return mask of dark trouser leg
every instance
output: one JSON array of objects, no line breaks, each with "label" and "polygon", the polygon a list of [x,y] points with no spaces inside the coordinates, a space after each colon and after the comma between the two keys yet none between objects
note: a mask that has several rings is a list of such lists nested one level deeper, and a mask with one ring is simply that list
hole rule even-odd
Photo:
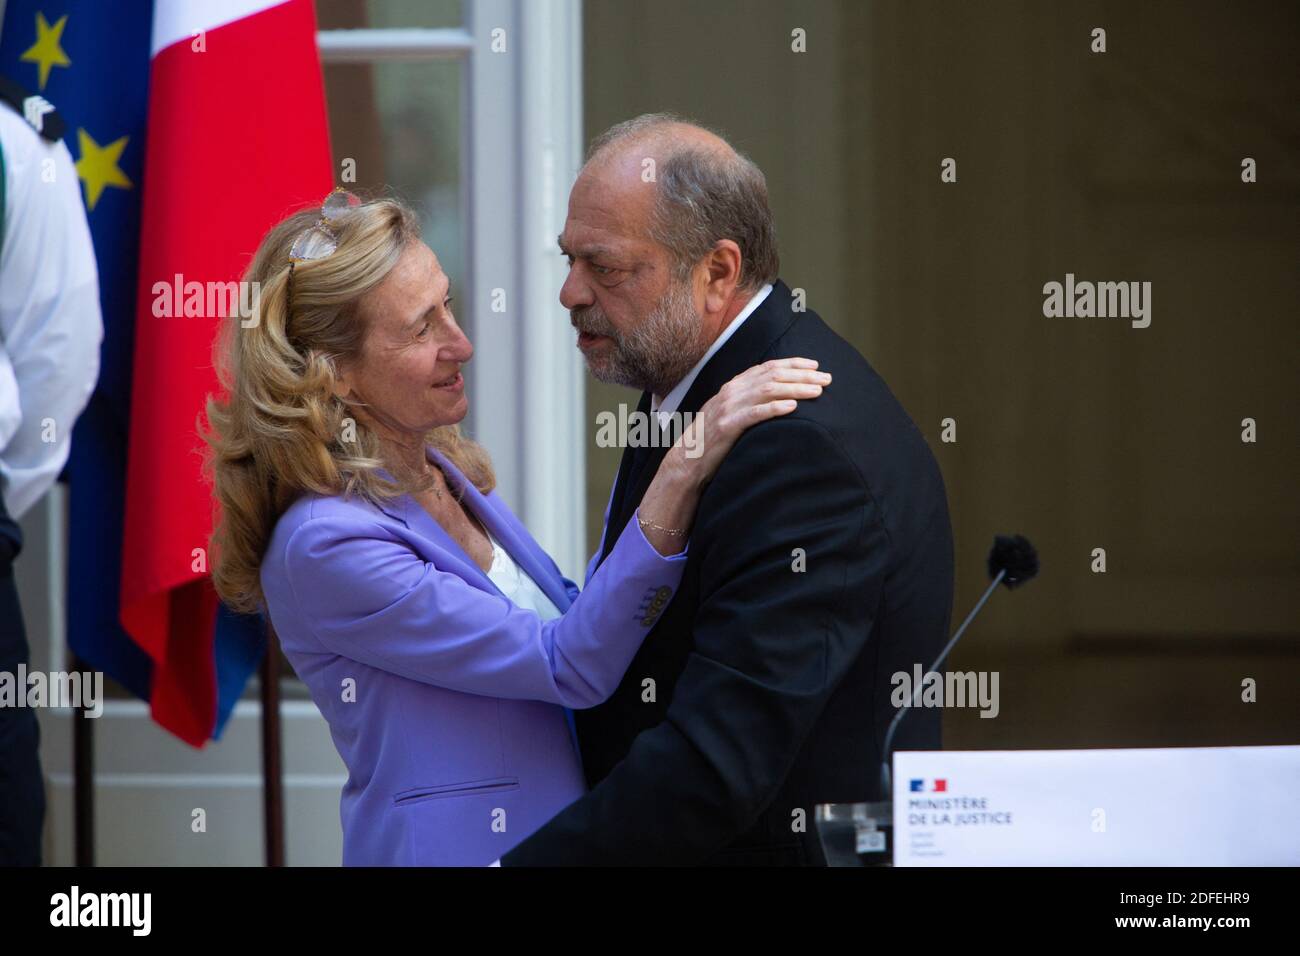
[{"label": "dark trouser leg", "polygon": [[[38,754],[39,732],[35,711],[29,707],[0,706],[0,866],[40,866],[45,807],[45,795]],[[29,664],[29,653],[16,584],[12,571],[13,560],[21,546],[21,535],[15,523],[10,520],[0,497],[0,670],[17,676],[18,664]],[[15,686],[15,692],[25,699],[26,686]]]}]

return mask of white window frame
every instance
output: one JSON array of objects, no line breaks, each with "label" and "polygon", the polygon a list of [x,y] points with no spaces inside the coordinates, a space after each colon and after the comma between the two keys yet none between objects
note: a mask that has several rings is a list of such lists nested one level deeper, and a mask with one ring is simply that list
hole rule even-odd
[{"label": "white window frame", "polygon": [[[568,190],[582,161],[581,0],[475,0],[465,4],[466,23],[461,28],[332,30],[317,34],[323,63],[388,62],[451,58],[465,63],[461,112],[461,193],[465,225],[469,331],[477,349],[468,374],[470,409],[465,428],[493,455],[499,493],[566,575],[579,582],[586,562],[584,395],[583,366],[565,310],[557,302],[566,271],[554,239],[563,228]],[[497,289],[505,293],[505,312],[491,311]]]}]

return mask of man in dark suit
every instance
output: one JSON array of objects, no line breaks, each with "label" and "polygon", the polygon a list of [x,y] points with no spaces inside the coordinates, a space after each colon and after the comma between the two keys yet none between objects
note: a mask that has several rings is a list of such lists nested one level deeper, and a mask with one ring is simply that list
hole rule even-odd
[{"label": "man in dark suit", "polygon": [[[947,639],[953,586],[952,538],[943,480],[926,441],[873,368],[777,278],[777,256],[764,179],[757,167],[708,130],[659,113],[622,123],[598,138],[572,192],[561,246],[571,265],[560,299],[569,310],[589,366],[596,378],[642,388],[639,413],[694,413],[734,375],[769,358],[810,357],[834,377],[820,397],[742,434],[700,499],[682,582],[609,701],[574,716],[590,791],[503,857],[501,865],[825,865],[813,818],[816,803],[880,800],[878,773],[891,707],[892,675],[929,664]],[[625,450],[609,506],[600,558],[609,553],[664,455],[662,442]],[[941,713],[931,708],[910,715],[896,738],[896,749],[938,749]]]}]

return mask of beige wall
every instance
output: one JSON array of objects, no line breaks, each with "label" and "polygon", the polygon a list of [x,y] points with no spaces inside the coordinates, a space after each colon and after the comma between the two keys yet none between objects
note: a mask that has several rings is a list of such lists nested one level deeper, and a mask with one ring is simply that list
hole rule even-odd
[{"label": "beige wall", "polygon": [[[957,747],[1129,745],[1295,742],[1300,721],[1296,653],[1300,630],[1296,303],[1300,300],[1300,159],[1294,115],[1300,84],[1294,66],[1300,14],[1294,4],[1151,3],[1127,4],[765,2],[665,0],[651,5],[591,0],[585,6],[585,90],[588,133],[645,110],[675,110],[722,128],[767,174],[782,245],[782,277],[882,372],[930,441],[947,480],[958,558],[957,614],[964,614],[983,588],[983,560],[994,532],[1023,531],[1042,551],[1043,576],[1022,592],[995,597],[953,662],[957,668],[1000,670],[1003,713],[998,721],[950,711],[946,739]],[[1042,285],[1069,272],[1079,279],[1152,282],[1152,325],[1139,331],[1120,319],[1043,317]],[[589,526],[593,548],[619,453],[589,446]],[[637,399],[630,391],[590,383],[588,414]],[[1240,183],[1243,156],[1259,161],[1260,183]],[[957,184],[938,181],[943,157],[957,159]],[[1240,681],[1259,681],[1259,703],[1240,702]],[[1092,54],[1089,32],[1105,27],[1109,52]],[[1242,444],[1240,421],[1256,418],[1260,441]],[[808,53],[791,53],[790,31],[806,30]],[[957,421],[957,443],[940,442],[940,421]],[[1089,569],[1095,547],[1107,549],[1107,573]]]}]

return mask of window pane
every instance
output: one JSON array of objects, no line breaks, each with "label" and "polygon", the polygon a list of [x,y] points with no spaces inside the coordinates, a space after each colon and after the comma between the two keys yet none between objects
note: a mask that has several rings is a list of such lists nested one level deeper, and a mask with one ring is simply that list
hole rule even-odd
[{"label": "window pane", "polygon": [[463,24],[462,0],[316,0],[319,29],[392,28],[435,28],[458,27]]},{"label": "window pane", "polygon": [[[435,251],[452,284],[452,294],[465,303],[462,287],[465,278],[464,241],[460,191],[461,95],[461,63],[452,59],[417,62],[382,62],[370,64],[328,64],[324,71],[336,181],[365,195],[392,194],[412,204],[422,220],[424,241]],[[341,181],[344,160],[355,161],[355,184]]]}]

